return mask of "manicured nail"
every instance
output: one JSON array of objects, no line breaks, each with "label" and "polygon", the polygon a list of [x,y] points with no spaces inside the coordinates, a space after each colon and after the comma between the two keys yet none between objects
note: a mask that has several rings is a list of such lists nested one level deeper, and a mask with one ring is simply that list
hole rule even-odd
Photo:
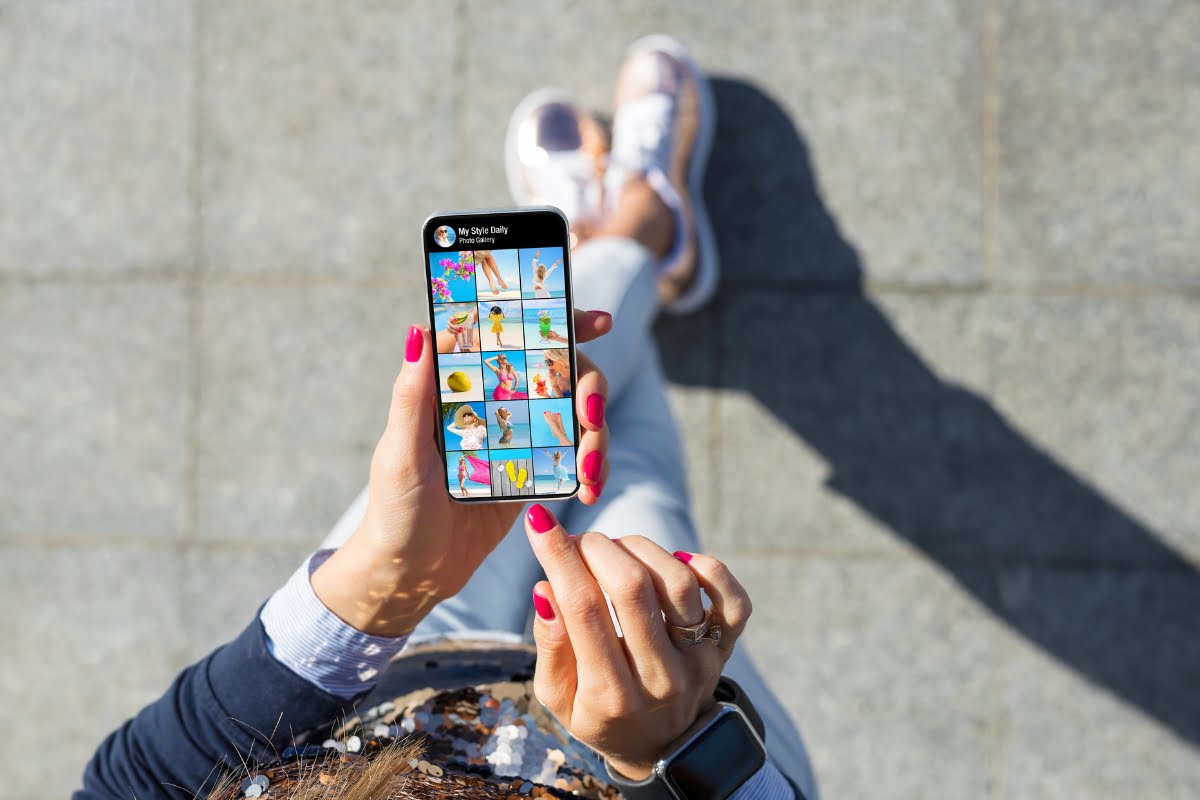
[{"label": "manicured nail", "polygon": [[550,602],[547,598],[543,597],[534,591],[532,596],[536,613],[542,620],[549,621],[553,620],[555,616]]},{"label": "manicured nail", "polygon": [[675,551],[673,554],[674,557],[685,564],[687,564],[693,559],[693,554],[689,553],[685,551]]},{"label": "manicured nail", "polygon": [[600,427],[604,425],[605,398],[602,394],[594,393],[587,398],[585,408],[587,417],[589,421],[593,426]]},{"label": "manicured nail", "polygon": [[406,361],[411,363],[419,360],[423,350],[424,340],[421,328],[416,325],[412,325],[407,338],[405,355]]},{"label": "manicured nail", "polygon": [[602,455],[600,451],[592,451],[586,455],[583,461],[582,470],[584,478],[589,481],[594,481],[598,480],[602,464]]},{"label": "manicured nail", "polygon": [[556,523],[555,518],[545,507],[540,504],[532,504],[527,513],[527,518],[532,528],[538,533],[544,533],[555,527]]},{"label": "manicured nail", "polygon": [[591,487],[594,498],[600,498],[601,494],[604,484],[602,483],[598,483]]}]

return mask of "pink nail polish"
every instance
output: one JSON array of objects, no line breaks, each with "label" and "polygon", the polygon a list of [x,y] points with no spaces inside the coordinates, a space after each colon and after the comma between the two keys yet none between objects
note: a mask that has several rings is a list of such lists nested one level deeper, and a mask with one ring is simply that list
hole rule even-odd
[{"label": "pink nail polish", "polygon": [[414,324],[411,328],[407,337],[405,355],[406,361],[411,363],[419,360],[423,350],[424,340],[421,328]]},{"label": "pink nail polish", "polygon": [[592,425],[598,427],[602,427],[604,423],[604,416],[606,400],[604,396],[595,392],[587,398],[585,408],[587,418]]},{"label": "pink nail polish", "polygon": [[685,551],[675,551],[673,554],[674,557],[685,564],[689,564],[694,555]]},{"label": "pink nail polish", "polygon": [[551,603],[547,598],[543,597],[534,591],[532,596],[536,613],[542,620],[549,621],[553,620],[555,617]]},{"label": "pink nail polish", "polygon": [[540,504],[533,504],[527,512],[527,519],[532,528],[538,533],[545,533],[555,527],[556,523],[555,518],[545,507]]},{"label": "pink nail polish", "polygon": [[598,483],[591,487],[592,493],[595,498],[600,498],[604,483]]},{"label": "pink nail polish", "polygon": [[602,454],[598,451],[593,451],[584,457],[583,461],[582,470],[583,477],[589,481],[596,481],[599,477],[602,464]]}]

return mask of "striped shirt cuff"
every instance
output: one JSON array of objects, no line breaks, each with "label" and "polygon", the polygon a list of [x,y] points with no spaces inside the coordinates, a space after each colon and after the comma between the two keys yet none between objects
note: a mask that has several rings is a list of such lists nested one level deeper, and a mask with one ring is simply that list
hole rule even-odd
[{"label": "striped shirt cuff", "polygon": [[765,765],[731,795],[731,800],[801,800],[787,780],[768,758]]},{"label": "striped shirt cuff", "polygon": [[310,576],[335,550],[317,550],[299,567],[286,584],[273,594],[259,614],[266,633],[268,650],[279,662],[314,686],[343,699],[349,699],[372,688],[389,660],[404,647],[408,636],[394,638],[373,636],[360,632],[340,619],[323,604],[312,589]]}]

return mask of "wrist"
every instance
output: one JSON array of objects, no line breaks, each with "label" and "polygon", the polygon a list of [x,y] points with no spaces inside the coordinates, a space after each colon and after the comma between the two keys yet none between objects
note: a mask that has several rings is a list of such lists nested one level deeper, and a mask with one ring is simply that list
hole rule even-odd
[{"label": "wrist", "polygon": [[632,781],[642,781],[649,777],[653,769],[653,763],[631,762],[627,762],[617,758],[609,757],[605,757],[605,761],[609,768],[624,777]]},{"label": "wrist", "polygon": [[440,600],[433,592],[420,588],[420,579],[403,568],[402,561],[387,553],[380,552],[356,534],[314,571],[310,578],[313,591],[326,608],[349,626],[368,635],[393,638],[409,634]]}]

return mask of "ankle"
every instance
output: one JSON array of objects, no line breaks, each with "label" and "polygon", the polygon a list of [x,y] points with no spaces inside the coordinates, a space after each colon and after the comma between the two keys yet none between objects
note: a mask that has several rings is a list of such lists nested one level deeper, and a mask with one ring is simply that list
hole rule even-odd
[{"label": "ankle", "polygon": [[675,219],[670,209],[642,175],[636,175],[628,179],[621,188],[616,204],[598,235],[606,235],[634,239],[651,251],[655,257],[661,259],[671,251],[675,235]]}]

